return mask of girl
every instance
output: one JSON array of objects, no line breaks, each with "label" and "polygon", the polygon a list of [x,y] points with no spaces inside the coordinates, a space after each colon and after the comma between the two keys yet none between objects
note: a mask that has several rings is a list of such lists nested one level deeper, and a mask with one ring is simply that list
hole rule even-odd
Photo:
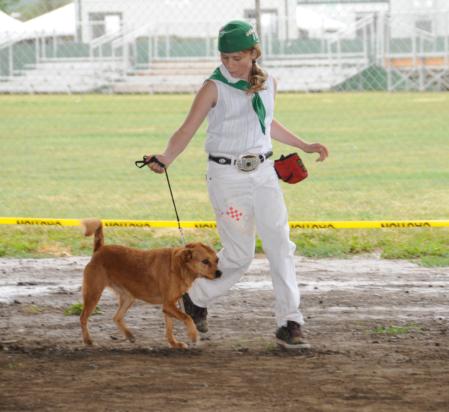
[{"label": "girl", "polygon": [[271,160],[273,139],[308,153],[319,153],[318,161],[324,161],[328,155],[327,147],[318,143],[309,144],[296,136],[273,117],[276,88],[275,80],[260,68],[255,61],[261,56],[258,36],[250,24],[243,21],[231,21],[219,31],[218,47],[222,63],[197,93],[187,118],[170,139],[164,153],[154,156],[158,160],[149,164],[150,169],[157,173],[163,173],[163,166],[168,167],[186,147],[205,118],[209,117],[205,147],[208,157],[207,183],[210,200],[215,211],[217,226],[223,248],[219,253],[219,268],[222,272],[222,278],[215,280],[197,279],[183,299],[186,312],[191,316],[200,332],[207,332],[207,307],[232,287],[247,270],[254,256],[256,231],[262,240],[263,248],[269,261],[275,297],[276,333],[277,342],[287,348],[301,348],[311,346],[305,341],[301,328],[304,323],[303,317],[299,309],[300,297],[294,265],[295,244],[289,240],[288,216],[282,192]]}]

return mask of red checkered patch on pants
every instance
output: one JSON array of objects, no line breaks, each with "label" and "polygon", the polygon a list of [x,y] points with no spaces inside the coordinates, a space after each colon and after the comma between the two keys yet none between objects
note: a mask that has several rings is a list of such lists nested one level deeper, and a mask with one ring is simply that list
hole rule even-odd
[{"label": "red checkered patch on pants", "polygon": [[243,215],[243,213],[236,209],[232,207],[229,207],[226,212],[226,214],[232,219],[236,219],[234,220],[239,221]]}]

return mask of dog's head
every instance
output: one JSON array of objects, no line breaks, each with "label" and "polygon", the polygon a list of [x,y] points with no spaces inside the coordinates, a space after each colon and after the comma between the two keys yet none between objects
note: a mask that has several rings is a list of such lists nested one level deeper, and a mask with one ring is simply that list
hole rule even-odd
[{"label": "dog's head", "polygon": [[198,277],[204,277],[210,279],[215,279],[220,277],[222,273],[218,268],[218,258],[216,253],[213,249],[206,245],[201,243],[189,243],[177,253],[179,257],[185,266],[193,273],[197,274]]}]

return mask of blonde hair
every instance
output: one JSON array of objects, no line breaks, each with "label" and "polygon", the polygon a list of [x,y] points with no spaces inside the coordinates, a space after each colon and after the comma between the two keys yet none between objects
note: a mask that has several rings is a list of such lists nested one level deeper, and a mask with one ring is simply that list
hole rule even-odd
[{"label": "blonde hair", "polygon": [[265,83],[268,78],[267,73],[258,65],[256,61],[262,54],[259,44],[255,44],[253,48],[246,50],[249,52],[256,51],[256,56],[252,62],[252,67],[249,79],[250,87],[247,91],[248,94],[255,93],[265,89]]}]

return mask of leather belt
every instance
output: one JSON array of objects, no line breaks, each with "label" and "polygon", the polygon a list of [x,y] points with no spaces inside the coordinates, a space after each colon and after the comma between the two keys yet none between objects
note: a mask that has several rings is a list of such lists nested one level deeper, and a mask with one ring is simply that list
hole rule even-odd
[{"label": "leather belt", "polygon": [[264,154],[243,154],[236,158],[230,158],[222,156],[217,156],[209,155],[208,159],[222,165],[231,165],[236,166],[237,169],[243,172],[249,172],[253,171],[258,168],[258,166],[271,156],[273,153],[270,151]]},{"label": "leather belt", "polygon": [[273,151],[270,151],[264,154],[254,155],[250,154],[246,155],[243,155],[237,158],[230,158],[222,156],[214,156],[209,154],[208,159],[222,165],[235,165],[239,159],[243,158],[246,156],[255,156],[259,158],[260,162],[261,163],[262,163],[267,159],[273,155]]}]

